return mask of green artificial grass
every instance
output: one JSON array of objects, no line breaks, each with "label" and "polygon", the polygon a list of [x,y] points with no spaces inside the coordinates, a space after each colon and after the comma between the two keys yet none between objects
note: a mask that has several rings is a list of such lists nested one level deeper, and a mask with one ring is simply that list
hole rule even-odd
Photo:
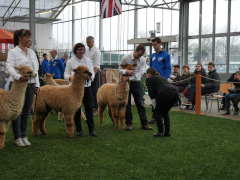
[{"label": "green artificial grass", "polygon": [[[156,124],[152,125],[154,129],[153,131],[145,130],[141,130],[140,122],[136,107],[133,105],[133,131],[121,131],[120,126],[116,131],[105,110],[103,126],[99,128],[98,116],[94,117],[95,125],[95,129],[99,136],[97,137],[90,137],[86,123],[82,120],[83,130],[85,137],[80,137],[68,138],[64,121],[59,123],[57,120],[57,114],[53,114],[48,117],[46,124],[47,135],[43,135],[39,132],[37,137],[33,137],[31,123],[29,125],[28,137],[32,145],[28,147],[17,147],[13,142],[13,136],[11,127],[6,136],[5,148],[0,151],[0,179],[97,179],[240,179],[240,152],[239,154],[240,140],[239,132],[240,126],[240,122],[226,119],[189,114],[182,112],[170,112],[171,126],[172,137],[157,138],[152,136],[157,130]],[[148,118],[151,119],[151,108],[146,108]]]}]

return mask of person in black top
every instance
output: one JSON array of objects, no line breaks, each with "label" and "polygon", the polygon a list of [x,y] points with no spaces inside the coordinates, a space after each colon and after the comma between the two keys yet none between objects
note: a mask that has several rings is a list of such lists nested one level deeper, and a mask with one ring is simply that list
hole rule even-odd
[{"label": "person in black top", "polygon": [[[168,112],[178,100],[179,96],[179,93],[176,87],[171,84],[167,81],[165,77],[161,76],[160,77],[155,68],[148,68],[147,71],[146,78],[147,76],[146,83],[148,90],[149,95],[152,101],[152,103],[154,110],[158,128],[158,133],[156,133],[152,136],[158,137],[171,136],[170,129],[170,120]],[[164,119],[165,130],[165,134],[163,127],[162,118]]]}]

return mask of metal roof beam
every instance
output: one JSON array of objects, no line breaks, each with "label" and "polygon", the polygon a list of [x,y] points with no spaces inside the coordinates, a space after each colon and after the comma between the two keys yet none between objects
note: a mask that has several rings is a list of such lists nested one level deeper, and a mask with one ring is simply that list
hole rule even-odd
[{"label": "metal roof beam", "polygon": [[69,3],[71,0],[66,0],[64,1],[63,1],[59,8],[49,17],[51,18],[56,18],[64,9]]},{"label": "metal roof beam", "polygon": [[16,0],[13,0],[9,7],[7,6],[4,7],[8,7],[7,11],[5,13],[2,18],[4,18],[4,17],[7,13],[11,7],[12,5],[15,1]]},{"label": "metal roof beam", "polygon": [[[21,1],[22,0],[19,0],[17,4],[13,9],[9,16],[7,17],[10,17],[18,5]],[[4,21],[3,26],[6,24],[6,21]],[[14,0],[14,1],[15,1],[16,0]]]},{"label": "metal roof beam", "polygon": [[126,3],[122,3],[122,5],[128,5],[141,7],[146,8],[150,7],[149,8],[153,7],[152,8],[160,9],[173,10],[179,11],[179,9],[171,8],[160,7],[154,6],[148,6],[144,5],[132,4]]}]

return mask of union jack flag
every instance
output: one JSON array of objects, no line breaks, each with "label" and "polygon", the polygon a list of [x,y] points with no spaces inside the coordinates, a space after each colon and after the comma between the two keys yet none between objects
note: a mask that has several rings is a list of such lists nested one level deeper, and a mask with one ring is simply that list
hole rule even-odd
[{"label": "union jack flag", "polygon": [[122,9],[122,5],[121,0],[100,0],[100,18],[106,18],[121,14]]}]

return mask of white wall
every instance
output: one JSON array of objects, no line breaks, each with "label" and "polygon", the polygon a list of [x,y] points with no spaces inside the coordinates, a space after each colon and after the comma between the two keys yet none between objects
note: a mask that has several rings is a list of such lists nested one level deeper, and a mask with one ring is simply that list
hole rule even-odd
[{"label": "white wall", "polygon": [[[53,48],[52,35],[52,23],[49,23],[45,24],[36,24],[35,28],[35,32],[36,38],[35,37],[37,44],[36,49],[40,51],[42,49],[51,49]],[[9,22],[6,23],[4,27],[3,25],[3,21],[1,21],[0,22],[0,28],[7,29],[15,30],[22,29],[29,29],[29,23],[25,23]],[[1,17],[0,19],[1,20]]]}]

